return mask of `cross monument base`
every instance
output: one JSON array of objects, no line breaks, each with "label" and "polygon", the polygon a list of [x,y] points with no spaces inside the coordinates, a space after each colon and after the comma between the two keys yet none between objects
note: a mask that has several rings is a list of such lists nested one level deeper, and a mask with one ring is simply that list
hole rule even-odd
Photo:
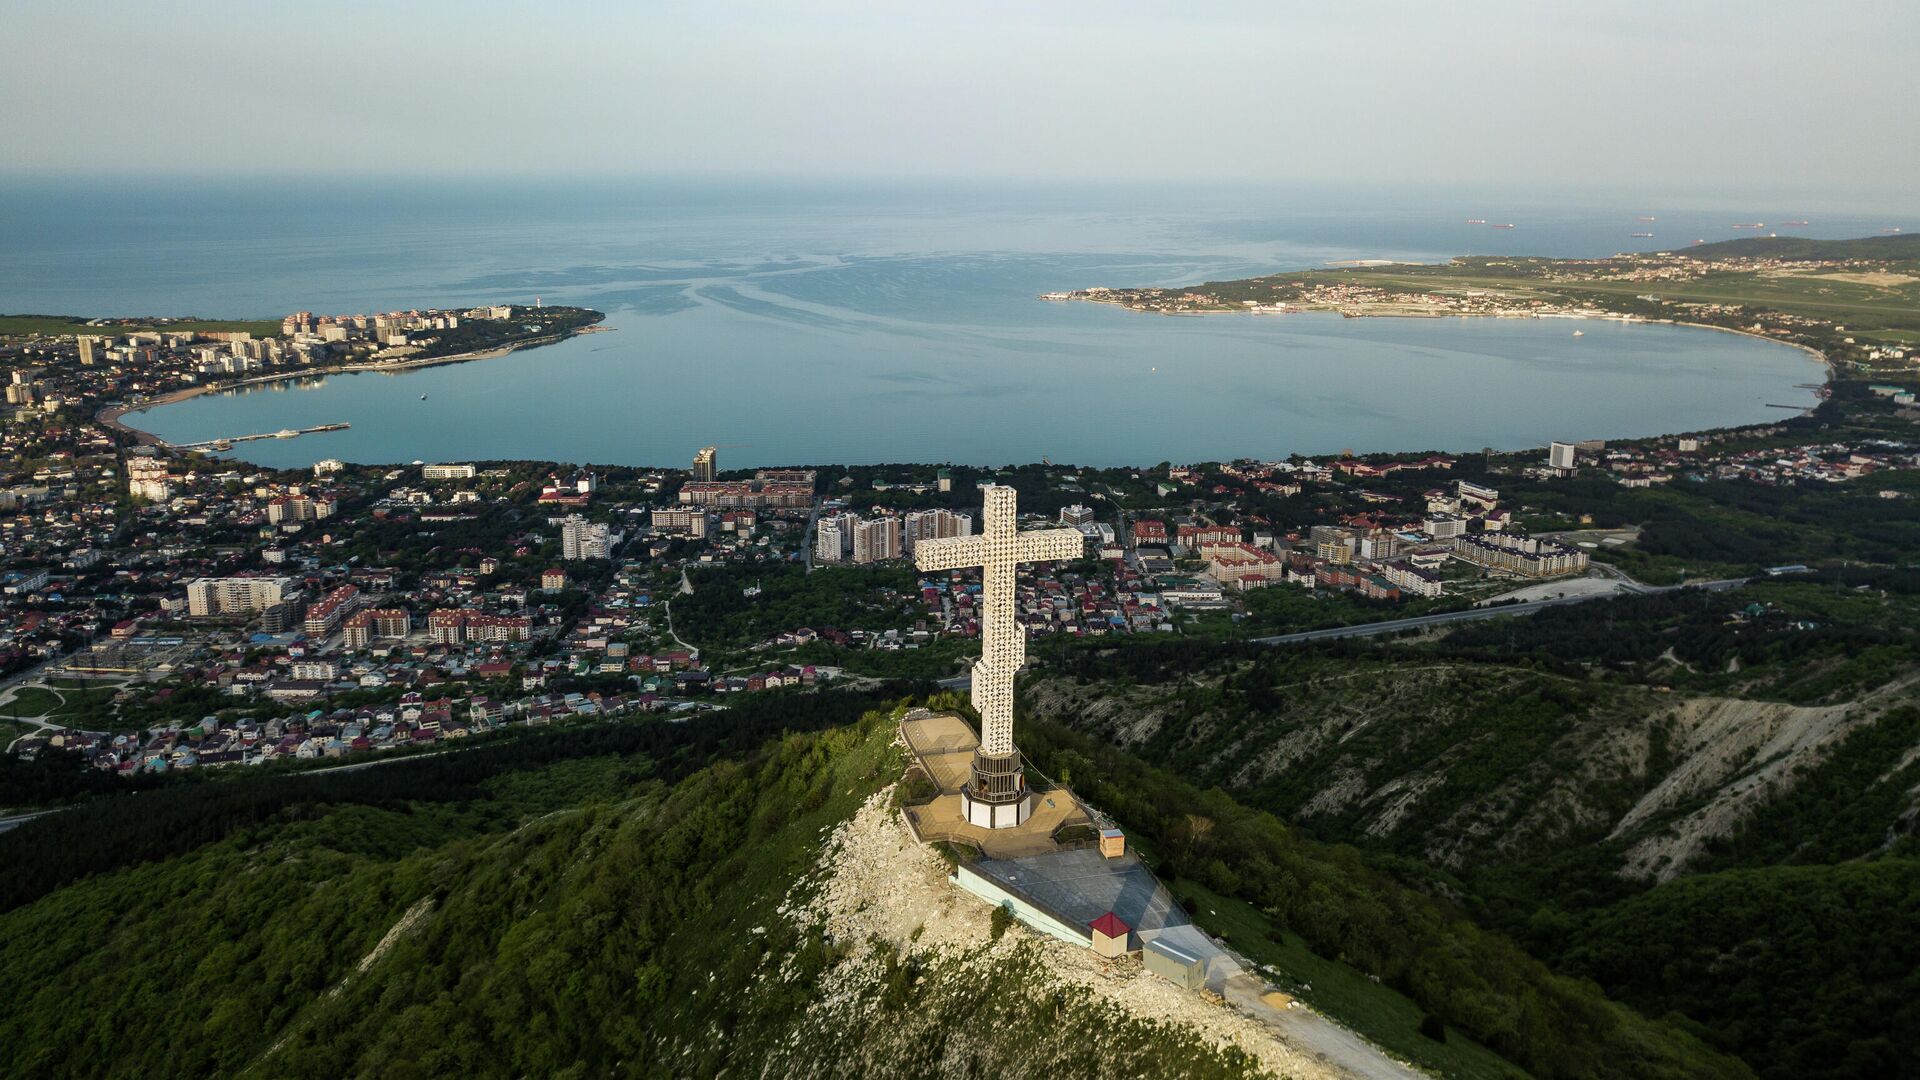
[{"label": "cross monument base", "polygon": [[1013,828],[1025,823],[1033,811],[1035,795],[1025,786],[1020,754],[1016,751],[1004,754],[975,753],[972,763],[972,778],[961,790],[962,810],[969,824],[990,829]]}]

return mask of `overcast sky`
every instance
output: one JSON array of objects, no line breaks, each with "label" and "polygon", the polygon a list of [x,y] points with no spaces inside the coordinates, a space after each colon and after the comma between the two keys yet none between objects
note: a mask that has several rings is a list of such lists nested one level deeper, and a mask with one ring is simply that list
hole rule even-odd
[{"label": "overcast sky", "polygon": [[1499,3],[993,3],[851,3],[329,2],[102,3],[97,0],[0,0],[0,170],[408,173],[733,173],[956,177],[1390,182],[1855,191],[1920,187],[1920,127],[1913,83],[1920,46],[1920,1]]}]

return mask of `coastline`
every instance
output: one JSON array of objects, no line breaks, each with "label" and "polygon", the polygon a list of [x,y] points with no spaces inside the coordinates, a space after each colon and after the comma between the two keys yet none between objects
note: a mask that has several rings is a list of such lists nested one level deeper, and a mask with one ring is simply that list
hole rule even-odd
[{"label": "coastline", "polygon": [[1475,312],[1371,311],[1323,305],[1297,306],[1284,312],[1247,308],[1218,308],[1183,311],[1155,311],[1130,305],[1119,299],[1077,298],[1081,302],[1110,306],[1141,314],[1156,314],[1171,317],[1192,317],[1218,315],[1248,316],[1323,313],[1336,313],[1345,318],[1397,318],[1420,319],[1476,318],[1489,319],[1563,319],[1613,321],[1625,323],[1687,327],[1718,331],[1795,348],[1807,354],[1825,370],[1824,382],[1830,384],[1838,377],[1838,369],[1827,354],[1811,346],[1748,330],[1705,323],[1674,319],[1654,319],[1626,313],[1505,311]]},{"label": "coastline", "polygon": [[1676,320],[1640,320],[1648,322],[1662,322],[1671,325],[1708,329],[1788,346],[1806,353],[1825,369],[1825,383],[1829,385],[1837,379],[1839,374],[1836,366],[1827,354],[1811,346],[1745,330],[1709,324]]},{"label": "coastline", "polygon": [[565,333],[532,338],[485,350],[419,359],[405,359],[388,362],[333,365],[270,373],[218,384],[206,384],[183,388],[134,403],[118,403],[99,408],[94,415],[94,420],[109,429],[131,437],[141,446],[170,446],[153,433],[124,422],[126,416],[208,394],[273,383],[339,374],[390,373],[450,364],[466,363],[502,357],[515,352],[554,344],[580,334],[608,332],[613,328],[594,323]]}]

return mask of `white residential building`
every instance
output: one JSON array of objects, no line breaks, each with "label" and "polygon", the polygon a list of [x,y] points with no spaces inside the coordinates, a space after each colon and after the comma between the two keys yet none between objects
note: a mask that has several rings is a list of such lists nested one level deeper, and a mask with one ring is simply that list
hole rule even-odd
[{"label": "white residential building", "polygon": [[816,527],[816,534],[812,559],[817,563],[839,562],[845,558],[850,549],[853,525],[858,519],[852,515],[844,514],[819,518]]},{"label": "white residential building", "polygon": [[608,524],[591,522],[579,515],[570,515],[561,521],[562,559],[569,561],[610,558],[615,542],[614,536]]},{"label": "white residential building", "polygon": [[282,577],[230,577],[226,578],[199,578],[187,584],[188,615],[196,617],[256,612],[279,603],[290,589],[290,579]]}]

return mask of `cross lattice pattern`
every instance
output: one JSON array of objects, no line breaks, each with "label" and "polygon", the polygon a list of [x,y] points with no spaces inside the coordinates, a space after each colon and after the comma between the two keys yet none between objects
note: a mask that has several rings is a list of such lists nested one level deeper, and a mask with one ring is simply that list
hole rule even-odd
[{"label": "cross lattice pattern", "polygon": [[1084,536],[1075,529],[1017,532],[1017,492],[1011,486],[984,486],[983,533],[975,536],[922,540],[915,545],[915,563],[922,572],[982,566],[982,657],[973,665],[971,699],[982,720],[981,754],[1002,755],[1012,754],[1013,692],[1015,676],[1025,660],[1025,632],[1014,617],[1018,567],[1023,562],[1075,559],[1084,552]]}]

